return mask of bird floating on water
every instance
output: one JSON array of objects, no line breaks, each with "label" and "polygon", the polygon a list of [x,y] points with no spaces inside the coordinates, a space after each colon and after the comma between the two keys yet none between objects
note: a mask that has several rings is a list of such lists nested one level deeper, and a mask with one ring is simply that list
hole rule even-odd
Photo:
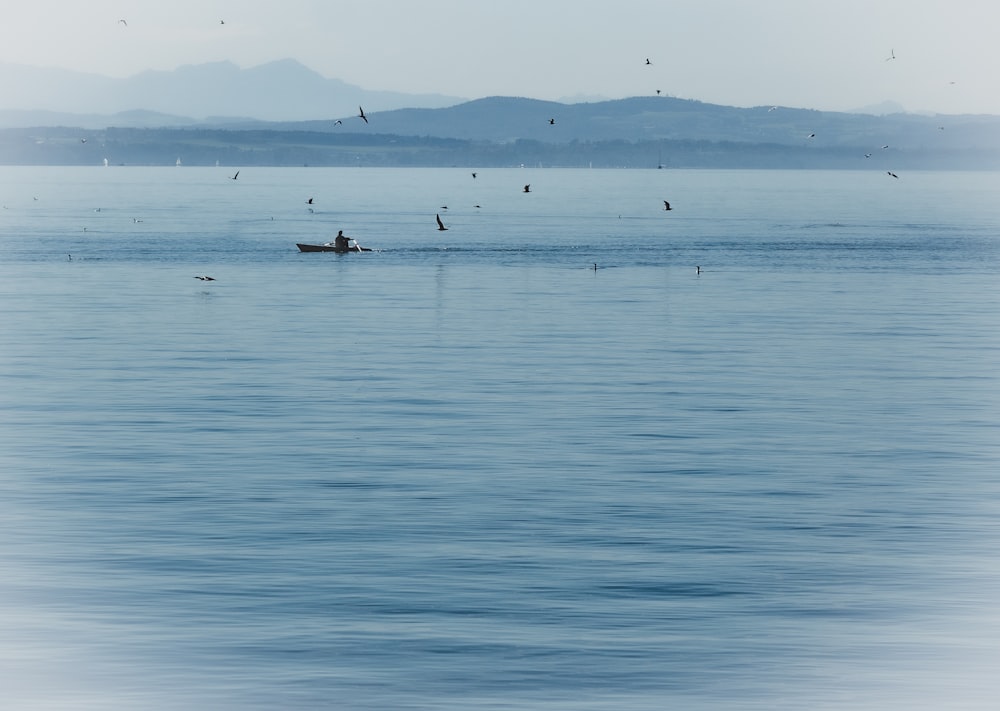
[{"label": "bird floating on water", "polygon": [[445,231],[448,229],[443,223],[441,219],[439,214],[436,215],[436,219],[438,226],[438,231]]}]

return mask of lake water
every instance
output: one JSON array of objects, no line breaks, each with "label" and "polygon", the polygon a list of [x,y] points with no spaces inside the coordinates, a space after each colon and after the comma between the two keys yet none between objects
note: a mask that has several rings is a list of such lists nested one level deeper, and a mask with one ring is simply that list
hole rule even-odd
[{"label": "lake water", "polygon": [[[996,709],[1000,694],[1000,174],[845,172],[483,170],[269,169],[171,168],[0,168],[0,689],[10,709],[698,709]],[[339,228],[378,252],[299,254],[294,243],[329,241]]]}]

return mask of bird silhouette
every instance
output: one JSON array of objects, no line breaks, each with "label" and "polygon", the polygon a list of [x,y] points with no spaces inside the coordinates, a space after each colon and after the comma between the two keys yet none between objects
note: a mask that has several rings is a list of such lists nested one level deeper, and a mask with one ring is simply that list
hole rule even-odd
[{"label": "bird silhouette", "polygon": [[894,48],[893,50],[892,48],[890,57],[887,57],[885,61],[889,61],[897,59],[896,58],[894,52]]},{"label": "bird silhouette", "polygon": [[120,19],[118,22],[126,27],[128,26],[128,24],[125,19]]},{"label": "bird silhouette", "polygon": [[194,278],[204,281],[215,281],[216,279],[212,277],[208,276],[200,275],[202,276],[195,276]]},{"label": "bird silhouette", "polygon": [[367,124],[369,123],[368,119],[365,114],[362,107],[360,105],[359,108],[359,118],[361,118]]},{"label": "bird silhouette", "polygon": [[529,193],[530,191],[530,184],[526,184],[525,186],[524,184],[523,191],[525,193]]},{"label": "bird silhouette", "polygon": [[338,119],[334,123],[334,125],[342,125],[342,121]]},{"label": "bird silhouette", "polygon": [[554,118],[550,118],[549,121],[549,125],[553,125],[555,124],[555,120]]},{"label": "bird silhouette", "polygon": [[314,199],[311,197],[305,202],[310,205],[314,204]]},{"label": "bird silhouette", "polygon": [[652,65],[652,63],[649,58],[646,58],[645,63],[647,66]]},{"label": "bird silhouette", "polygon": [[669,211],[673,209],[668,201],[664,200],[664,209],[665,211]]},{"label": "bird silhouette", "polygon": [[891,171],[887,171],[887,174],[892,177],[898,179],[898,176],[892,172]]},{"label": "bird silhouette", "polygon": [[477,173],[476,172],[472,172],[471,174],[474,179],[477,177]]},{"label": "bird silhouette", "polygon": [[448,229],[443,223],[441,219],[439,213],[437,216],[436,214],[436,219],[438,226],[438,231],[445,231]]},{"label": "bird silhouette", "polygon": [[230,179],[235,181],[236,180],[238,179],[239,173],[240,172],[239,170],[232,176],[230,176]]}]

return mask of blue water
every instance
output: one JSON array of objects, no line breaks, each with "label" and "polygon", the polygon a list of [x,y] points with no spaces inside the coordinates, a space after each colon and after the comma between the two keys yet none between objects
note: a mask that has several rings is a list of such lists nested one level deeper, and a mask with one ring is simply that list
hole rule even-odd
[{"label": "blue water", "polygon": [[[807,172],[487,170],[294,169],[218,168],[0,168],[0,681],[6,709],[995,709],[1000,700],[1000,174]],[[295,242],[327,242],[339,228],[376,252],[347,255],[298,253]]]}]

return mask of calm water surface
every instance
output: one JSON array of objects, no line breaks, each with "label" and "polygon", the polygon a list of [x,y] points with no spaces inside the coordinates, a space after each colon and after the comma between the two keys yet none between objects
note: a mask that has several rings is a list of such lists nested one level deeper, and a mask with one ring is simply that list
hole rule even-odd
[{"label": "calm water surface", "polygon": [[[0,182],[0,684],[13,709],[994,709],[1000,701],[1000,524],[1000,174],[840,172],[490,170],[274,169],[176,168],[2,168]],[[339,228],[378,251],[354,255],[300,254],[295,242],[327,242]]]}]

